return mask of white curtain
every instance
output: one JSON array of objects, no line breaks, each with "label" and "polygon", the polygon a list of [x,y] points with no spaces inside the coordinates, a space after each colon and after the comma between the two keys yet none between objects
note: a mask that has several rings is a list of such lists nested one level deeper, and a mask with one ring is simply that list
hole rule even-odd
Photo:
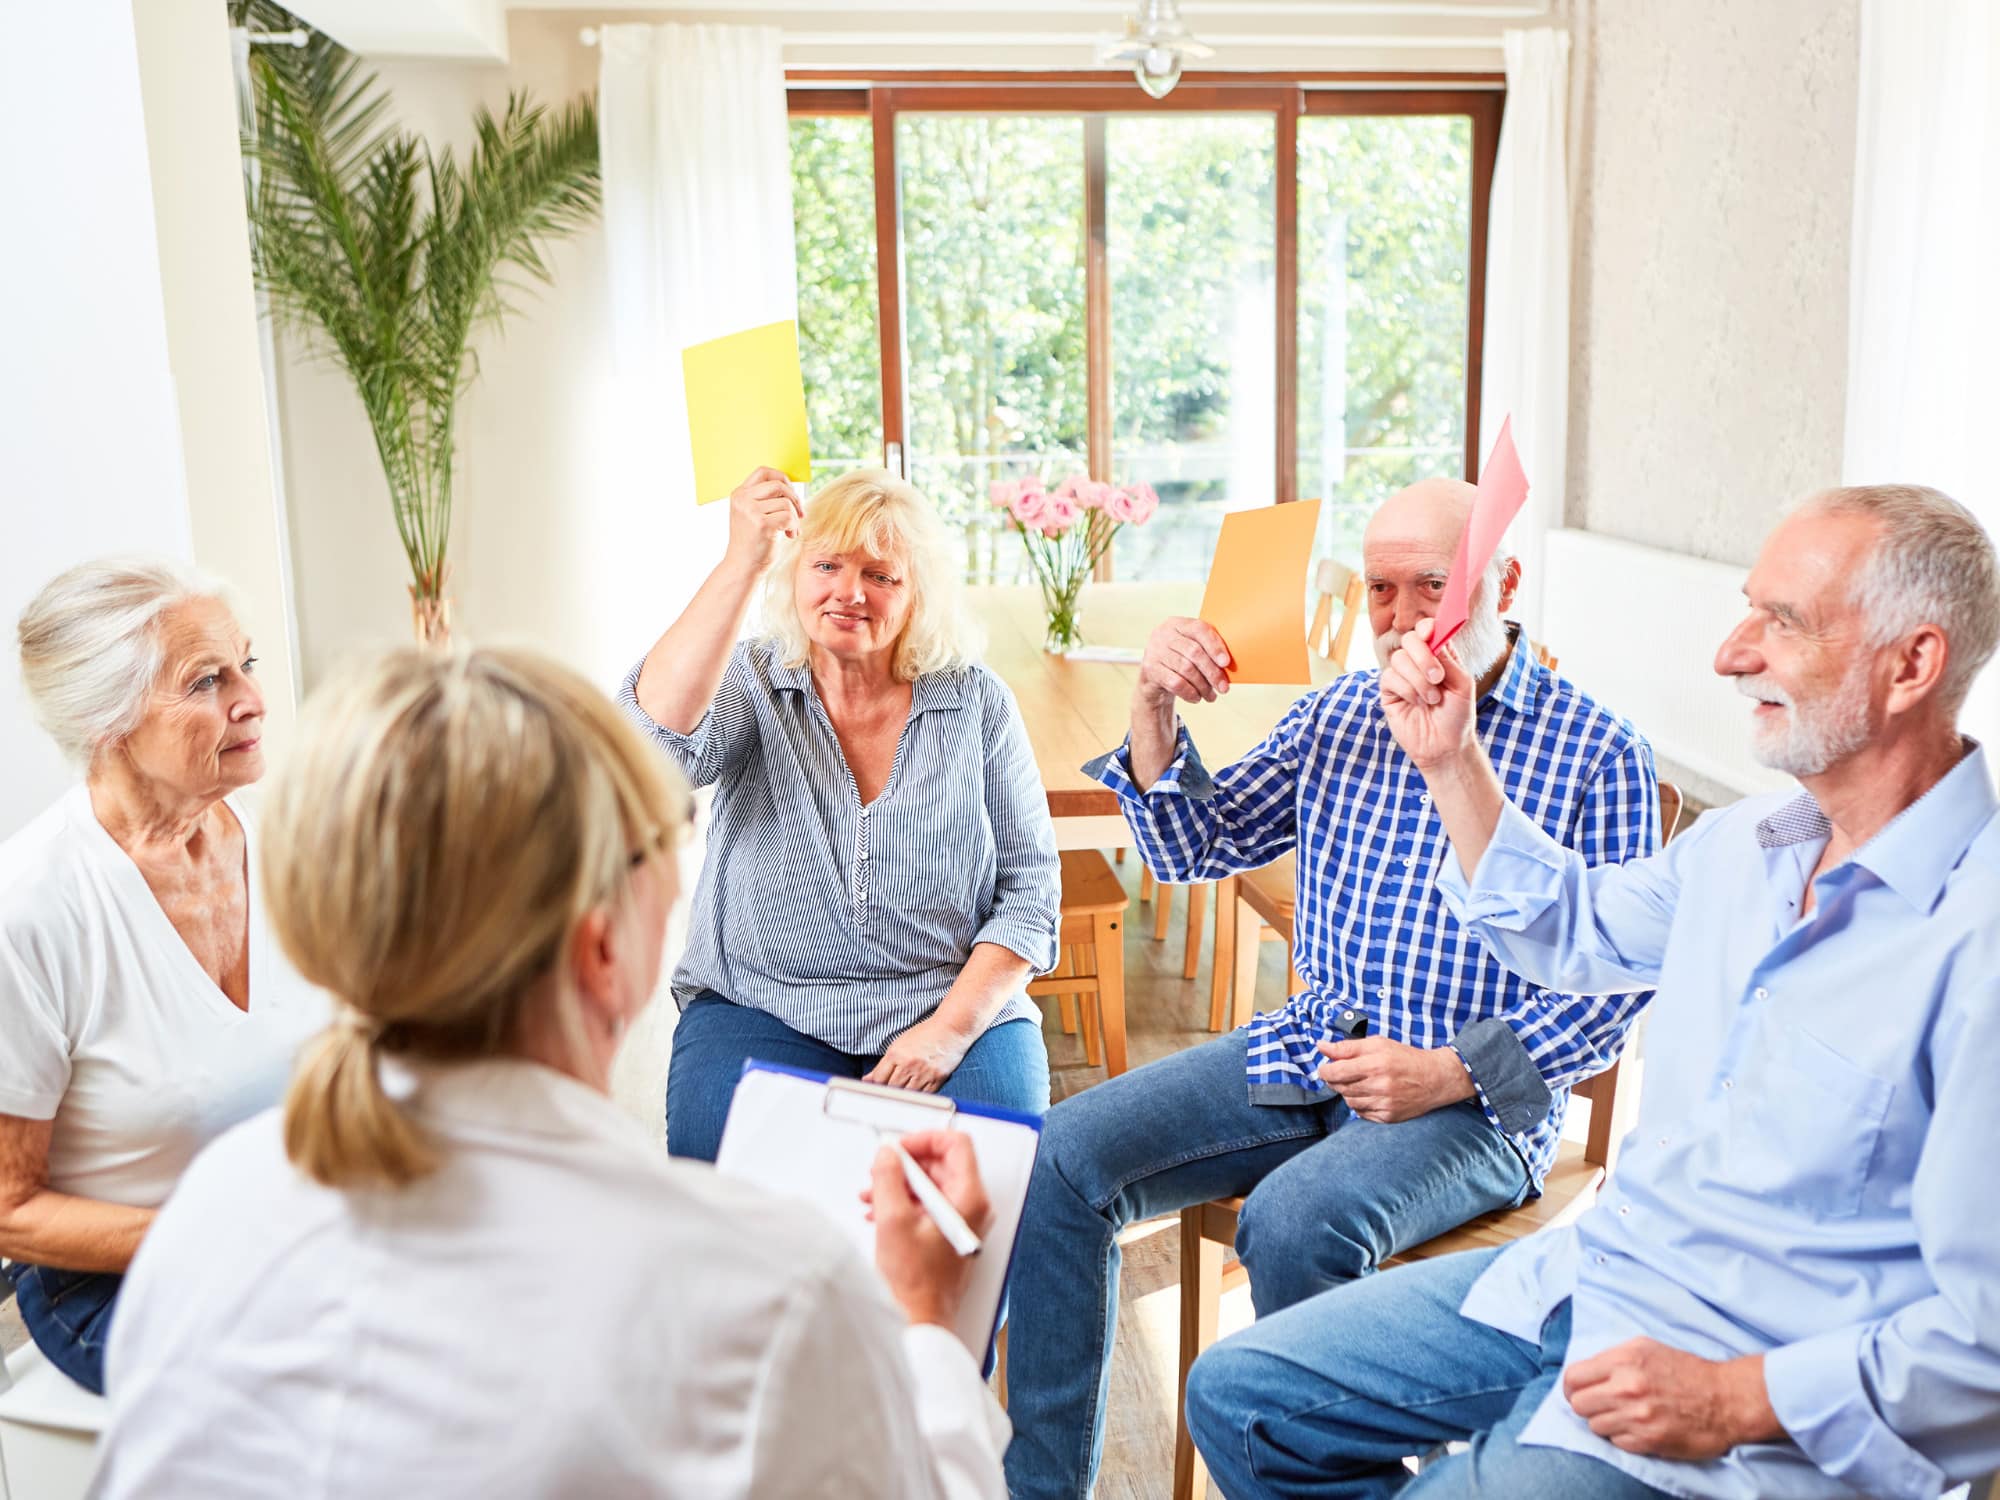
[{"label": "white curtain", "polygon": [[779,31],[768,27],[626,24],[601,28],[599,103],[614,388],[609,394],[616,538],[619,614],[628,615],[633,658],[671,620],[721,554],[727,508],[694,505],[680,354],[687,345],[796,315],[796,279],[785,86]]},{"label": "white curtain", "polygon": [[[695,506],[680,354],[690,344],[796,315],[796,281],[786,100],[779,31],[769,27],[613,25],[601,28],[599,101],[612,383],[596,397],[604,422],[600,474],[580,525],[600,586],[597,609],[607,661],[627,669],[671,621],[721,556],[726,534],[726,505]],[[613,1089],[621,1103],[661,1132],[665,1074],[676,1010],[663,995],[633,1028],[614,1068]],[[697,837],[682,853],[682,923],[703,852]],[[669,942],[668,973],[683,944],[678,922]]]},{"label": "white curtain", "polygon": [[1526,505],[1510,529],[1506,545],[1523,563],[1524,579],[1514,612],[1531,632],[1540,628],[1544,535],[1563,521],[1569,384],[1570,226],[1566,164],[1570,37],[1563,29],[1504,31],[1507,100],[1491,192],[1488,237],[1479,449],[1482,465],[1506,416],[1513,416],[1513,438],[1532,489]]},{"label": "white curtain", "polygon": [[[2000,405],[2000,185],[2000,11],[1991,0],[1862,0],[1859,104],[1851,259],[1848,387],[1843,475],[1848,483],[1903,481],[1936,485],[1969,506],[2000,539],[2000,485],[1986,452]],[[1974,692],[1965,729],[1990,744],[2000,743],[2000,670],[1989,667]]]}]

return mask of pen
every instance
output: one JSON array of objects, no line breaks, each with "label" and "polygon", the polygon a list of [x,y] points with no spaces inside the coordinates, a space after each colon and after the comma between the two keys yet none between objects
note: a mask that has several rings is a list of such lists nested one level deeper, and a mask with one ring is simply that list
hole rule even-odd
[{"label": "pen", "polygon": [[969,1257],[980,1250],[980,1239],[937,1186],[898,1140],[891,1142],[912,1192],[959,1255]]}]

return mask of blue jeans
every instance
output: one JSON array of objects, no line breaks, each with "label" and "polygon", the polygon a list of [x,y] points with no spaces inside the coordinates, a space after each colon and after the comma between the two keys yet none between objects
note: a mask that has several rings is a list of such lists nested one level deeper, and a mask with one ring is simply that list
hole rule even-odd
[{"label": "blue jeans", "polygon": [[[1213,1345],[1194,1365],[1187,1388],[1187,1416],[1192,1435],[1222,1493],[1233,1500],[1311,1496],[1316,1500],[1519,1500],[1662,1500],[1663,1493],[1596,1458],[1562,1449],[1518,1444],[1517,1437],[1558,1382],[1570,1334],[1570,1304],[1564,1301],[1543,1325],[1539,1347],[1460,1316],[1458,1309],[1474,1280],[1500,1252],[1491,1249],[1418,1262],[1312,1298]],[[1412,1478],[1401,1460],[1451,1440],[1472,1445]]]},{"label": "blue jeans", "polygon": [[1046,1118],[1015,1259],[1008,1355],[1009,1413],[1016,1434],[1006,1454],[1006,1475],[1013,1500],[1087,1496],[1098,1466],[1118,1302],[1118,1232],[1125,1224],[1223,1196],[1247,1195],[1236,1238],[1260,1317],[1372,1272],[1384,1259],[1486,1211],[1520,1203],[1530,1186],[1524,1164],[1473,1103],[1451,1106],[1407,1122],[1386,1126],[1356,1119],[1339,1100],[1294,1106],[1252,1105],[1247,1099],[1245,1029],[1089,1088],[1057,1105]]},{"label": "blue jeans", "polygon": [[88,1391],[102,1395],[104,1388],[104,1356],[111,1320],[124,1279],[118,1274],[74,1271],[13,1262],[5,1267],[5,1274],[14,1287],[19,1315],[37,1347],[54,1366]]},{"label": "blue jeans", "polygon": [[[712,991],[703,991],[684,1008],[673,1035],[666,1099],[668,1149],[675,1156],[711,1161],[716,1157],[729,1104],[746,1059],[775,1063],[840,1077],[861,1078],[876,1065],[880,1055],[852,1055],[797,1031],[766,1012],[730,1001]],[[993,1026],[977,1038],[938,1093],[963,1102],[993,1105],[1031,1115],[1045,1114],[1049,1104],[1049,1076],[1046,1050],[1039,1025],[1026,1017]]]}]

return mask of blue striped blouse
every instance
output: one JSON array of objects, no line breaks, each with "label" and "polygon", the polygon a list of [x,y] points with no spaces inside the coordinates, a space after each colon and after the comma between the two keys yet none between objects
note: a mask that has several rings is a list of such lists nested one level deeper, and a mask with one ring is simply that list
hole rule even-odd
[{"label": "blue striped blouse", "polygon": [[[709,710],[691,734],[659,726],[637,703],[638,666],[625,677],[618,701],[696,786],[717,785],[706,857],[693,900],[688,946],[672,978],[675,1001],[682,1006],[705,989],[768,1012],[798,1031],[854,1055],[878,1055],[896,1035],[934,1012],[978,943],[999,943],[1043,972],[1054,966],[1060,899],[1059,863],[1044,790],[1018,709],[1006,684],[983,665],[917,677],[911,708],[883,791],[865,807],[807,667],[785,668],[768,641],[752,640],[735,647]],[[1023,993],[1010,999],[992,1023],[1040,1014]]]}]

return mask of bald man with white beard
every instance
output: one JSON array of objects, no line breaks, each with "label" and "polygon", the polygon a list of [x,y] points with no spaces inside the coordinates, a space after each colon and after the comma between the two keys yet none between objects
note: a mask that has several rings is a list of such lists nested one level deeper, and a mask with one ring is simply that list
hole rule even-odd
[{"label": "bald man with white beard", "polygon": [[[1015,1262],[1009,1341],[1009,1492],[1018,1500],[1087,1495],[1098,1465],[1117,1305],[1118,1231],[1127,1223],[1218,1197],[1247,1195],[1236,1238],[1259,1317],[1370,1273],[1390,1257],[1472,1218],[1536,1195],[1554,1155],[1570,1087],[1612,1065],[1644,994],[1590,1000],[1529,985],[1507,972],[1444,909],[1433,874],[1447,843],[1420,773],[1389,732],[1375,669],[1350,673],[1301,699],[1252,753],[1211,776],[1177,714],[1177,701],[1212,701],[1228,691],[1229,648],[1209,624],[1177,617],[1154,630],[1138,675],[1128,742],[1086,768],[1115,792],[1147,865],[1166,882],[1209,881],[1298,855],[1293,960],[1306,991],[1230,1034],[1103,1083],[1059,1104],[1048,1114]],[[1518,562],[1501,556],[1474,590],[1470,620],[1449,649],[1477,686],[1478,735],[1498,779],[1551,837],[1595,866],[1649,855],[1657,843],[1658,796],[1650,748],[1632,727],[1538,664],[1528,640],[1505,617],[1522,575]],[[1377,656],[1386,662],[1411,629],[1437,613],[1475,490],[1441,478],[1400,490],[1373,516],[1363,539],[1364,580]],[[1366,1018],[1367,1036],[1348,1041],[1347,1015]]]}]

